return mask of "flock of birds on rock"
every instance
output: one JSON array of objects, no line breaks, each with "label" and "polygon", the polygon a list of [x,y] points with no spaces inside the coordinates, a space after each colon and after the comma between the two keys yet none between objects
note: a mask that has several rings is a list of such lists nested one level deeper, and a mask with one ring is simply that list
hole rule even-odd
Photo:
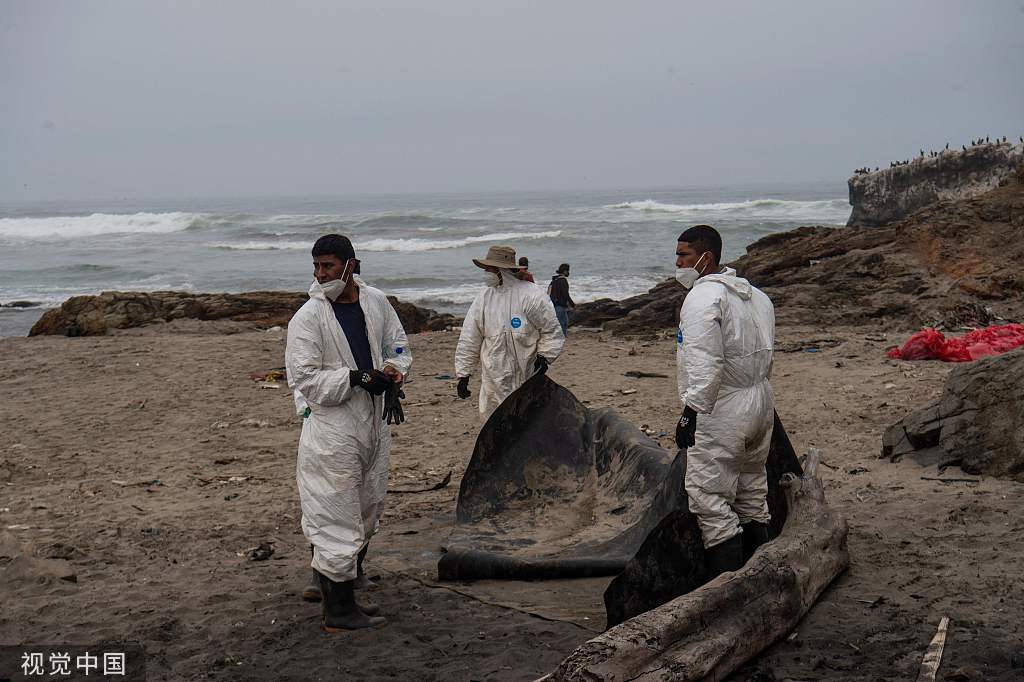
[{"label": "flock of birds on rock", "polygon": [[[891,161],[889,167],[892,168],[909,165],[911,162],[926,158],[933,158],[941,156],[945,152],[949,150],[949,144],[947,143],[944,149],[940,151],[931,150],[927,153],[921,148],[919,156],[914,159],[908,159],[900,161]],[[989,145],[1014,144],[1008,141],[1007,137],[996,138],[993,143],[988,135],[983,138],[971,139],[970,147]],[[870,167],[863,167],[854,170],[854,175],[870,174],[876,172],[880,169],[876,166],[873,171]],[[962,145],[962,151],[967,151],[968,145]],[[1024,144],[1024,136],[1019,137],[1020,142]]]}]

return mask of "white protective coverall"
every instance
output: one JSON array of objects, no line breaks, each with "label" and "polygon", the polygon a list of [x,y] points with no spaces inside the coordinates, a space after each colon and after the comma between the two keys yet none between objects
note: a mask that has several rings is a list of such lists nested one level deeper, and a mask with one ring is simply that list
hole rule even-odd
[{"label": "white protective coverall", "polygon": [[[391,439],[389,426],[382,421],[383,396],[374,397],[362,388],[350,386],[349,370],[358,369],[347,339],[321,286],[315,280],[309,290],[310,299],[295,314],[287,326],[286,373],[299,415],[311,410],[302,427],[297,456],[297,482],[302,512],[302,530],[314,548],[312,567],[334,582],[348,581],[357,578],[357,554],[377,529],[387,486]],[[405,375],[413,362],[404,330],[396,312],[384,294],[356,277],[374,369],[389,365]]]},{"label": "white protective coverall", "polygon": [[535,360],[538,353],[553,363],[564,346],[564,337],[556,317],[553,305],[543,289],[530,282],[517,279],[508,270],[503,270],[501,286],[484,286],[474,300],[465,318],[455,354],[456,375],[460,378],[474,375],[478,364],[482,367],[478,409],[485,419],[513,392],[533,374]]},{"label": "white protective coverall", "polygon": [[774,401],[769,379],[773,363],[774,309],[768,296],[727,267],[719,273],[699,278],[687,295],[681,309],[677,341],[678,390],[682,403],[698,412],[694,445],[688,449],[685,484],[690,510],[697,515],[705,547],[715,546],[741,532],[738,524],[753,521],[768,523],[766,462],[773,428]]}]

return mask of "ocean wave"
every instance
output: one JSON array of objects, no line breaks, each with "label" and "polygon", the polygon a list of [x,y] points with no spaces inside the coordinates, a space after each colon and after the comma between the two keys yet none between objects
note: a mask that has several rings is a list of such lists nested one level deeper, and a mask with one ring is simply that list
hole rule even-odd
[{"label": "ocean wave", "polygon": [[56,237],[92,237],[113,234],[160,234],[178,232],[207,225],[207,215],[184,212],[152,213],[141,212],[133,214],[116,214],[96,213],[86,216],[49,217],[41,218],[0,218],[0,238],[37,239]]},{"label": "ocean wave", "polygon": [[605,209],[631,210],[643,213],[690,215],[699,214],[717,214],[717,215],[780,220],[818,220],[824,222],[845,222],[852,210],[846,199],[834,199],[803,201],[763,198],[738,202],[701,203],[695,204],[674,204],[655,201],[651,199],[625,202],[606,206]]},{"label": "ocean wave", "polygon": [[[376,252],[417,252],[459,248],[478,243],[501,241],[517,241],[537,239],[556,238],[562,235],[562,230],[539,232],[503,232],[453,239],[397,238],[381,238],[365,240],[354,239],[353,244],[357,252],[363,251]],[[213,242],[206,245],[211,248],[229,250],[281,250],[310,249],[313,244],[307,241],[300,242],[288,241],[246,241],[244,242]]]},{"label": "ocean wave", "polygon": [[252,241],[228,242],[211,242],[206,244],[207,247],[220,250],[241,251],[286,250],[310,250],[314,244],[310,241],[293,242],[283,241]]},{"label": "ocean wave", "polygon": [[[572,278],[570,285],[573,299],[577,302],[586,302],[606,298],[618,300],[646,292],[668,276],[667,271],[664,276],[643,276],[623,275],[610,278],[601,276],[585,276]],[[483,283],[470,282],[443,286],[410,286],[391,288],[383,287],[386,293],[396,295],[402,300],[433,308],[450,309],[468,306],[483,287]],[[536,275],[538,287],[546,290],[548,281]]]}]

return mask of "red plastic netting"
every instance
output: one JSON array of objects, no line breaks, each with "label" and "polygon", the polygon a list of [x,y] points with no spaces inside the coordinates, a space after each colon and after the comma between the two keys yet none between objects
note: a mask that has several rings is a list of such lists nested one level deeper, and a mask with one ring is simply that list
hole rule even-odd
[{"label": "red plastic netting", "polygon": [[939,331],[929,328],[913,334],[903,346],[890,349],[887,354],[890,358],[906,360],[918,360],[937,359],[950,362],[965,362],[988,356],[997,355],[1024,345],[1024,324],[1006,324],[977,329],[968,333],[962,337],[948,339]]}]

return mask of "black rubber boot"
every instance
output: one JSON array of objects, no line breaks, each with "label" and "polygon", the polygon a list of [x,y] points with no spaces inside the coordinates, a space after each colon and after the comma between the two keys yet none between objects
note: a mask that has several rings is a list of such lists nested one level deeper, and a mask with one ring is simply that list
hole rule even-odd
[{"label": "black rubber boot", "polygon": [[[310,581],[303,590],[301,596],[304,601],[315,602],[319,602],[323,599],[320,586],[318,573],[313,569]],[[311,559],[314,553],[314,546],[310,544]]]},{"label": "black rubber boot", "polygon": [[747,523],[741,524],[742,531],[743,558],[744,564],[750,559],[759,547],[769,541],[768,525],[757,521],[752,521]]},{"label": "black rubber boot", "polygon": [[[302,593],[302,599],[311,602],[320,602],[322,599],[322,593],[319,580],[320,576],[314,568],[311,572],[311,578],[310,582],[304,589]],[[375,616],[379,614],[380,610],[378,605],[370,603],[358,604],[359,609],[368,616]],[[311,555],[313,551],[313,547],[311,544]]]},{"label": "black rubber boot", "polygon": [[319,573],[318,575],[323,596],[322,609],[323,618],[321,628],[324,632],[335,633],[345,630],[353,630],[373,627],[384,624],[386,620],[382,617],[371,617],[364,613],[357,605],[354,598],[354,592],[353,581],[335,582]]},{"label": "black rubber boot", "polygon": [[355,581],[355,589],[366,589],[375,587],[373,583],[366,576],[363,567],[364,560],[368,551],[368,542],[360,551],[357,556],[357,577]]},{"label": "black rubber boot", "polygon": [[312,570],[312,576],[310,581],[302,592],[302,600],[310,602],[319,602],[322,600],[322,596],[318,573],[314,570]]},{"label": "black rubber boot", "polygon": [[707,580],[712,580],[720,574],[738,570],[743,566],[743,540],[740,533],[724,542],[705,549],[705,564]]}]

